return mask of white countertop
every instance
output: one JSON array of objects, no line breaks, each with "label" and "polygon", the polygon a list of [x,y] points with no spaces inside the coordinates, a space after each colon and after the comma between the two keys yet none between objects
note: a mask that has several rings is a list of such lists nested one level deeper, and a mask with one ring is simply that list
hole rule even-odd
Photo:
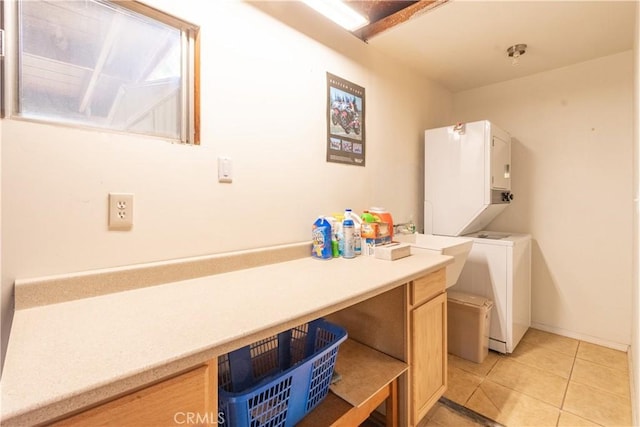
[{"label": "white countertop", "polygon": [[53,418],[183,370],[253,341],[258,337],[267,336],[367,299],[449,264],[454,258],[433,253],[411,255],[393,262],[362,256],[352,259],[315,260],[310,257],[231,272],[66,302],[15,311],[1,382],[2,425],[30,425]]}]

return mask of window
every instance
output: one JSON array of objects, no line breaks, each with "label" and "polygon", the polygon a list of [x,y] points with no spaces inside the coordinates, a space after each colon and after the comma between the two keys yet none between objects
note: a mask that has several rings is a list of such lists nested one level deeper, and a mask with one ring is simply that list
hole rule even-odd
[{"label": "window", "polygon": [[71,0],[18,1],[18,60],[17,115],[30,119],[152,135],[195,144],[199,142],[198,116],[199,112],[198,27],[133,1]]}]

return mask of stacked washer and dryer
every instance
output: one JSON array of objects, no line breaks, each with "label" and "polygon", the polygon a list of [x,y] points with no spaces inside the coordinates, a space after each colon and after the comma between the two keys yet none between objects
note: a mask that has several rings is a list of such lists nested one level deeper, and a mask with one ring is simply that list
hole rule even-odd
[{"label": "stacked washer and dryer", "polygon": [[463,123],[425,131],[425,181],[424,234],[471,237],[473,241],[472,248],[458,280],[449,290],[479,295],[493,301],[490,318],[489,339],[489,348],[502,353],[512,353],[531,323],[531,236],[527,234],[505,232],[485,231],[485,227],[510,204],[514,197],[511,191],[511,136],[487,120],[475,122]]}]

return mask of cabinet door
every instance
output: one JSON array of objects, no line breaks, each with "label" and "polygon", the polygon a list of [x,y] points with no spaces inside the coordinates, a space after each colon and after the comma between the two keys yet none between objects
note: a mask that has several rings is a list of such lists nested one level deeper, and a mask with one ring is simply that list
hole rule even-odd
[{"label": "cabinet door", "polygon": [[510,183],[510,178],[511,148],[510,141],[494,136],[491,143],[491,188],[498,189],[508,190],[511,188]]},{"label": "cabinet door", "polygon": [[129,394],[53,424],[55,426],[111,426],[126,427],[186,425],[217,425],[217,365],[211,363]]},{"label": "cabinet door", "polygon": [[417,425],[435,403],[445,392],[447,381],[447,333],[446,329],[447,309],[447,302],[446,293],[442,293],[421,306],[411,311],[411,352],[412,356],[411,369],[411,385],[413,425]]}]

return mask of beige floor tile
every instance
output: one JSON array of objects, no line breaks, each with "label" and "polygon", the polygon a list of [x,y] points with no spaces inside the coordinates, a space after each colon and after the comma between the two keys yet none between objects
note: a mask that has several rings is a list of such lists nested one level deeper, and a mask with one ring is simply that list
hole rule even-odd
[{"label": "beige floor tile", "polygon": [[[439,402],[436,402],[418,424],[417,427],[424,427],[429,426],[430,421],[438,409],[444,405]],[[359,426],[362,427],[364,426]]]},{"label": "beige floor tile", "polygon": [[609,348],[581,341],[578,350],[576,357],[616,369],[623,370],[627,373],[628,371],[628,358],[627,353]]},{"label": "beige floor tile", "polygon": [[560,417],[558,423],[558,427],[586,427],[593,426],[598,427],[600,425],[587,420],[565,411],[561,411]]},{"label": "beige floor tile", "polygon": [[437,408],[425,424],[420,423],[419,427],[426,426],[457,427],[479,427],[483,425],[478,423],[473,420],[462,415],[447,406],[439,404],[433,408]]},{"label": "beige floor tile", "polygon": [[536,399],[488,380],[485,380],[470,398],[466,406],[470,409],[498,422],[506,426],[522,427],[527,426],[555,426],[559,417],[559,409]]},{"label": "beige floor tile", "polygon": [[489,380],[547,403],[559,408],[561,408],[568,383],[568,379],[528,365],[523,364],[513,359],[501,359],[487,377],[488,381]]},{"label": "beige floor tile", "polygon": [[[449,354],[449,388],[446,397],[506,426],[566,426],[629,426],[631,422],[627,354],[623,352],[530,328],[511,356],[491,352],[483,364],[477,364]],[[431,426],[445,426],[468,425],[449,417],[448,413],[438,408],[431,416]],[[562,400],[562,390],[566,390],[561,410],[556,407]]]},{"label": "beige floor tile", "polygon": [[588,420],[602,425],[613,426],[631,426],[631,416],[630,399],[621,398],[620,396],[602,391],[598,389],[570,381],[564,403],[563,408],[566,411]]},{"label": "beige floor tile", "polygon": [[423,420],[427,420],[433,417],[433,416],[438,409],[442,406],[443,406],[440,402],[436,402],[433,406],[427,413],[423,419]]},{"label": "beige floor tile", "polygon": [[448,379],[447,390],[443,396],[459,404],[464,405],[483,380],[483,378],[456,367],[449,366],[448,371]]},{"label": "beige floor tile", "polygon": [[448,363],[449,365],[482,377],[486,376],[494,366],[499,359],[504,356],[492,351],[489,351],[488,355],[482,363],[476,363],[459,357],[452,354],[448,354]]},{"label": "beige floor tile", "polygon": [[574,357],[568,355],[564,353],[552,350],[539,345],[524,341],[521,341],[514,351],[509,357],[519,362],[554,374],[569,379],[574,361]]},{"label": "beige floor tile", "polygon": [[628,373],[624,371],[608,367],[582,359],[576,359],[570,381],[597,388],[601,390],[619,395],[626,398],[630,397],[630,386]]},{"label": "beige floor tile", "polygon": [[529,328],[523,337],[521,342],[525,342],[574,357],[577,350],[579,341],[575,339],[569,338],[532,328]]}]

